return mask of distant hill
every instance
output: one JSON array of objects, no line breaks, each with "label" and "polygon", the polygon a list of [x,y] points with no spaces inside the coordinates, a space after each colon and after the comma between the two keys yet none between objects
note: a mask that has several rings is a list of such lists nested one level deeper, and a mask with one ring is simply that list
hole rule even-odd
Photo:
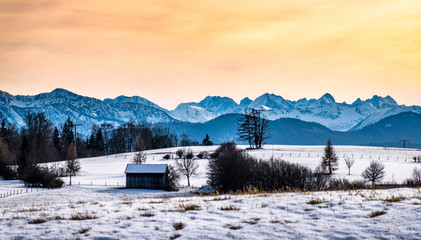
[{"label": "distant hill", "polygon": [[233,100],[227,97],[209,96],[197,103],[182,103],[175,110],[169,111],[144,98],[136,96],[131,97],[121,96],[114,99],[101,100],[76,94],[64,89],[55,89],[54,91],[33,96],[14,96],[6,92],[0,91],[0,116],[18,127],[24,126],[24,117],[28,111],[35,112],[44,112],[55,126],[61,126],[69,115],[75,123],[83,124],[78,128],[82,135],[88,135],[94,124],[109,123],[116,127],[132,120],[136,122],[145,122],[151,124],[163,124],[179,134],[186,133],[199,142],[207,132],[215,143],[236,140],[237,121],[241,114],[253,108],[261,109],[264,117],[271,120],[272,130],[272,137],[266,142],[276,144],[324,144],[329,137],[336,144],[400,146],[399,140],[409,140],[409,146],[421,146],[421,126],[420,122],[421,106],[412,106],[398,105],[394,99],[389,96],[385,97],[374,96],[370,99],[365,100],[357,99],[353,104],[337,103],[332,95],[326,94],[318,99],[301,99],[297,101],[290,101],[276,95],[267,93],[253,100],[245,98],[238,104]]},{"label": "distant hill", "polygon": [[[379,122],[355,131],[344,132],[338,131],[333,131],[320,124],[312,122],[306,122],[298,119],[286,118],[270,121],[272,137],[267,142],[267,144],[315,145],[324,145],[329,137],[335,145],[370,145],[396,147],[403,145],[398,141],[404,139],[410,141],[408,147],[421,147],[421,114],[409,112],[405,112],[385,118]],[[205,123],[195,123],[179,122],[166,125],[178,134],[187,133],[194,140],[201,141],[208,132],[213,142],[217,143],[235,140],[237,136],[236,135],[237,122],[241,115],[239,114],[226,114]]]}]

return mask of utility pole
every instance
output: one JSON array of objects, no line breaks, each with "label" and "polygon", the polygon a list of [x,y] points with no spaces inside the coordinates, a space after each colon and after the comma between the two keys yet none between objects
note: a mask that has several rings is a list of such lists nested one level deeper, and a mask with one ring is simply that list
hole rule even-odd
[{"label": "utility pole", "polygon": [[401,140],[399,141],[403,143],[403,148],[406,148],[406,143],[410,141],[408,140]]}]

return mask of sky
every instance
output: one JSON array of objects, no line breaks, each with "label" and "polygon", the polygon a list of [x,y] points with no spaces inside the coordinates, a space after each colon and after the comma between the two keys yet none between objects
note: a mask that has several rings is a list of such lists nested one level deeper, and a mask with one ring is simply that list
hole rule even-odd
[{"label": "sky", "polygon": [[376,94],[382,96],[390,95],[401,104],[421,106],[421,1],[415,0],[369,0],[338,1],[334,0],[298,0],[294,1],[272,0],[199,0],[192,1],[152,0],[94,0],[90,1],[24,0],[0,0],[0,89],[15,95],[33,95],[59,88],[64,88],[81,95],[102,99],[116,97],[120,95],[144,97],[165,108],[172,109],[182,102],[200,101],[207,96],[228,96],[238,102],[245,97],[255,98],[266,92],[277,94],[291,100],[303,98],[319,98],[325,93],[331,93],[337,101],[351,103],[357,98],[367,99]]}]

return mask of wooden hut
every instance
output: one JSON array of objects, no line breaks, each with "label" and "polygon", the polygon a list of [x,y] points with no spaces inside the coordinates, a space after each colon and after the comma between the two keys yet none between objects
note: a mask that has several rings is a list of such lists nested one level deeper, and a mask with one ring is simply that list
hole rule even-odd
[{"label": "wooden hut", "polygon": [[168,169],[167,164],[128,164],[125,171],[126,175],[126,188],[154,189],[165,189],[168,184]]}]

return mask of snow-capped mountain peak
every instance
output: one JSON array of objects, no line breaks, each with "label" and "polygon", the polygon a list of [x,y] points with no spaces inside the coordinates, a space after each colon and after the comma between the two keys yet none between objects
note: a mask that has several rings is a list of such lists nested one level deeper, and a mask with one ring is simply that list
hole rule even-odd
[{"label": "snow-capped mountain peak", "polygon": [[331,94],[327,93],[323,95],[319,100],[320,101],[324,101],[325,103],[332,104],[336,102],[334,98]]}]

